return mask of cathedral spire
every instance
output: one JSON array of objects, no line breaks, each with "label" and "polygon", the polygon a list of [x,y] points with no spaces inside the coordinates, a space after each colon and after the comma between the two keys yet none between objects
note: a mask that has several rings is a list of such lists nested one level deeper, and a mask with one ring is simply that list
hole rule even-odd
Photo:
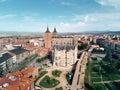
[{"label": "cathedral spire", "polygon": [[53,33],[56,33],[57,32],[55,26],[54,29]]},{"label": "cathedral spire", "polygon": [[47,28],[46,32],[50,32],[49,29],[48,25]]}]

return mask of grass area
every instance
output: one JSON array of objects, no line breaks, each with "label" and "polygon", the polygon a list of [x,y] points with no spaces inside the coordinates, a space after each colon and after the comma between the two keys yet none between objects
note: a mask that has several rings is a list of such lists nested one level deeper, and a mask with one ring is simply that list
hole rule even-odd
[{"label": "grass area", "polygon": [[50,76],[46,76],[41,80],[40,85],[45,88],[52,88],[56,86],[61,82],[53,78],[48,77]]},{"label": "grass area", "polygon": [[92,63],[89,61],[88,60],[87,67],[87,68],[85,72],[85,90],[93,90],[92,85],[91,70],[92,68]]},{"label": "grass area", "polygon": [[101,66],[96,65],[98,66],[93,65],[92,67],[92,71],[95,72],[99,72],[99,67]]},{"label": "grass area", "polygon": [[100,74],[98,73],[92,73],[92,77],[100,77]]},{"label": "grass area", "polygon": [[41,77],[48,73],[48,71],[42,71],[39,75],[34,82],[36,83]]},{"label": "grass area", "polygon": [[93,87],[93,90],[106,90],[106,88],[104,84],[95,84],[91,87]]},{"label": "grass area", "polygon": [[31,56],[29,60],[25,60],[27,61],[17,69],[20,70],[20,71],[24,69],[28,64],[29,63],[33,60],[39,55],[35,54]]},{"label": "grass area", "polygon": [[115,82],[112,84],[119,88],[119,90],[120,90],[120,82]]},{"label": "grass area", "polygon": [[115,85],[119,83],[114,84],[116,83],[107,83],[105,84],[109,90],[120,90],[120,84],[119,86]]},{"label": "grass area", "polygon": [[104,82],[105,81],[116,80],[120,80],[120,75],[118,74],[104,74],[102,75],[103,77]]},{"label": "grass area", "polygon": [[101,82],[101,78],[99,77],[97,78],[92,78],[92,81],[95,82]]},{"label": "grass area", "polygon": [[[100,77],[101,77],[102,74],[103,81],[109,81],[120,80],[120,66],[119,62],[120,63],[119,61],[114,59],[112,56],[112,54],[106,54],[105,58],[101,60],[97,60],[96,56],[95,58],[91,58],[92,60],[93,61],[89,61],[87,67],[85,74],[85,90],[108,90],[106,89],[111,90],[120,90],[120,82],[118,83],[119,82],[107,83],[104,84],[100,83],[94,83],[97,82],[102,82]],[[101,53],[101,51],[94,51],[95,53],[98,52],[96,53]]]},{"label": "grass area", "polygon": [[57,88],[54,90],[63,90],[63,88],[61,87]]},{"label": "grass area", "polygon": [[52,70],[52,75],[56,77],[60,77],[61,71],[59,70],[54,70],[53,72]]},{"label": "grass area", "polygon": [[67,73],[66,75],[66,79],[69,85],[73,84],[72,83],[73,78],[75,70],[71,70],[73,71]]},{"label": "grass area", "polygon": [[100,72],[104,74],[105,73],[106,73],[103,67],[102,66]]}]

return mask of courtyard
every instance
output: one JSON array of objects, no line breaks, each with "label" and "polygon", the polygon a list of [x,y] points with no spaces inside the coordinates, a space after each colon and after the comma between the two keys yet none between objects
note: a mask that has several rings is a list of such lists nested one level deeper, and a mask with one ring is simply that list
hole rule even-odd
[{"label": "courtyard", "polygon": [[40,77],[38,77],[38,79],[35,84],[36,85],[41,87],[42,89],[43,90],[68,90],[69,85],[67,80],[66,77],[67,73],[71,72],[72,68],[71,66],[69,67],[52,67],[46,68],[44,72],[46,73],[42,76]]}]

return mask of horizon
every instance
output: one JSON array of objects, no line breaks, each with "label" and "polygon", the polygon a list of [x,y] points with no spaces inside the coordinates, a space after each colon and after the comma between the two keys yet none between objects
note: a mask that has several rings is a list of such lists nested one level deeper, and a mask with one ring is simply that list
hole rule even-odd
[{"label": "horizon", "polygon": [[[120,32],[120,31],[116,30],[117,31],[106,30],[108,31],[90,31],[76,32],[57,32],[60,34],[97,34],[100,33],[98,34],[107,33],[115,33]],[[0,31],[0,34],[42,34],[46,32],[44,31],[45,32],[36,31],[30,32],[29,30],[28,32],[24,31]],[[51,31],[50,31],[51,33],[53,32]]]},{"label": "horizon", "polygon": [[25,0],[27,1],[21,0],[0,0],[0,12],[1,10],[0,17],[0,31],[11,32],[45,32],[47,25],[52,33],[54,27],[56,27],[58,32],[68,32],[72,33],[77,32],[86,32],[99,31],[103,31],[103,32],[107,30],[110,31],[120,31],[120,1],[118,0],[46,0],[42,1],[34,0]]}]

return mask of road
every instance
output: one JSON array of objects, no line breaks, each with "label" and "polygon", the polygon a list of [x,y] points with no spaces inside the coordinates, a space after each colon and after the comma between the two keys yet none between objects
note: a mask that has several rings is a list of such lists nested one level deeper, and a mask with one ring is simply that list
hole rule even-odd
[{"label": "road", "polygon": [[120,80],[110,80],[112,81],[107,81],[97,82],[93,82],[94,84],[105,83],[109,83],[116,82],[120,82]]},{"label": "road", "polygon": [[79,60],[78,59],[78,63],[77,63],[74,75],[71,87],[71,90],[84,90],[84,79],[85,73],[86,65],[89,55],[89,53],[85,52],[83,52]]},{"label": "road", "polygon": [[11,71],[14,72],[18,70],[19,70],[19,69],[23,64],[28,62],[28,64],[29,66],[29,63],[33,63],[31,62],[36,61],[36,59],[38,56],[33,60],[30,62],[31,57],[32,59],[32,56],[29,56],[28,58],[19,63],[15,66],[13,67]]}]

